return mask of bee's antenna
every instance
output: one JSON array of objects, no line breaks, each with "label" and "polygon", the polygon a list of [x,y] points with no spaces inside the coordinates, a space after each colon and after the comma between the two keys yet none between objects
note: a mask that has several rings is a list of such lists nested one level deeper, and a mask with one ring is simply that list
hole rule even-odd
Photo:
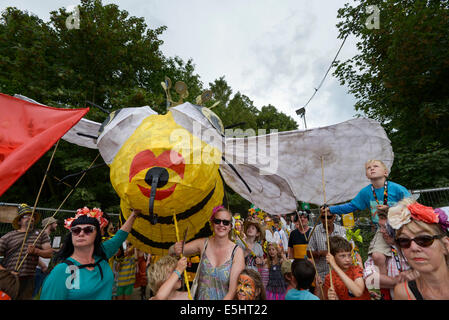
[{"label": "bee's antenna", "polygon": [[109,115],[110,113],[111,112],[98,105],[90,101],[86,100],[86,102],[98,108],[102,111],[108,114]]}]

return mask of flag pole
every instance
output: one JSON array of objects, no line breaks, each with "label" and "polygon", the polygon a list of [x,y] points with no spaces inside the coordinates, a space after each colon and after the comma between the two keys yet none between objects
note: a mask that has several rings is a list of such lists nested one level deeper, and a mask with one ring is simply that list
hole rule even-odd
[{"label": "flag pole", "polygon": [[[59,211],[62,206],[79,184],[86,174],[88,172],[86,171],[80,178],[76,184],[71,190],[52,216],[50,216],[54,218]],[[50,221],[47,222],[47,223],[36,238],[34,242],[33,241],[33,246],[34,246],[47,227],[50,223]],[[23,263],[27,257],[28,255],[28,253],[27,252],[17,269],[17,271],[20,269]],[[92,166],[98,158],[100,154],[97,154],[96,158],[93,160],[89,167],[89,168],[92,167]]]},{"label": "flag pole", "polygon": [[[188,296],[189,300],[193,300],[191,295],[188,278],[186,269],[185,271],[184,269],[184,278],[188,293]],[[173,211],[173,217],[175,228],[176,235],[177,241],[178,242],[180,241],[179,236],[178,227],[177,222],[176,215]],[[181,252],[181,257],[182,259],[183,255]]]},{"label": "flag pole", "polygon": [[[326,195],[325,190],[324,171],[324,163],[323,156],[321,156],[321,164],[322,180],[322,184],[324,201],[324,205],[326,205]],[[326,236],[327,240],[328,254],[330,254],[330,246],[329,237],[328,224],[327,213],[325,209],[325,220]],[[332,269],[330,265],[328,265],[329,267],[330,285],[333,290],[332,272]]]},{"label": "flag pole", "polygon": [[[35,211],[43,186],[48,175],[49,170],[51,165],[56,151],[58,147],[59,143],[60,140],[58,140],[53,151],[42,181],[34,204],[29,222],[27,226],[26,232],[20,249],[19,256],[18,256],[15,268],[17,270],[19,263],[20,259],[22,255],[23,248],[25,244],[30,227],[31,223],[32,218],[33,219]],[[34,242],[33,245],[35,244]]]}]

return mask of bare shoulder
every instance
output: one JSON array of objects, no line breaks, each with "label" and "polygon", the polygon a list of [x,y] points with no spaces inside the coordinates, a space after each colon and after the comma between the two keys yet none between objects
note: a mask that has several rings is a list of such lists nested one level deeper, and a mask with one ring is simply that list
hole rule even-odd
[{"label": "bare shoulder", "polygon": [[408,293],[407,290],[409,290],[408,285],[406,282],[400,282],[402,283],[398,283],[394,288],[394,300],[409,300],[409,294],[412,298],[413,296],[412,292]]}]

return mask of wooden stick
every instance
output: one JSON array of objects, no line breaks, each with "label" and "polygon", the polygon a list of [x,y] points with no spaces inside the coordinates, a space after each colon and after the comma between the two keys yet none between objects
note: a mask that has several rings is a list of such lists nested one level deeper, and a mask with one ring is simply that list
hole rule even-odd
[{"label": "wooden stick", "polygon": [[[188,275],[187,277],[187,272],[188,271],[184,270],[184,278],[188,293],[188,296],[189,300],[193,300],[191,294],[189,286]],[[173,217],[175,228],[176,235],[177,241],[178,242],[180,241],[179,236],[178,227],[177,222],[176,215],[173,211]],[[182,252],[180,256],[182,259],[183,255]]]},{"label": "wooden stick", "polygon": [[[316,275],[319,275],[313,256],[311,249],[307,246],[307,250],[308,249],[311,256],[312,263],[316,272]],[[323,298],[324,300],[324,294],[323,289],[321,283],[318,283]],[[304,231],[304,227],[301,220],[299,216],[298,217],[299,222],[300,221],[301,227]],[[307,243],[308,243],[310,238],[308,238],[306,233],[304,233],[304,237],[306,238]]]},{"label": "wooden stick", "polygon": [[[87,171],[83,173],[83,174],[80,178],[76,184],[65,198],[52,216],[50,216],[54,218],[61,208],[65,202],[76,188],[81,181],[84,177],[86,175]],[[50,221],[47,222],[47,223],[36,238],[34,242],[33,241],[33,246],[34,246],[47,227],[50,223]],[[26,254],[19,265],[17,271],[20,269],[23,263],[27,257],[28,255],[28,253],[26,253]],[[92,167],[92,166],[98,158],[100,154],[99,153],[90,165],[89,168]]]},{"label": "wooden stick", "polygon": [[18,258],[16,264],[15,269],[17,270],[22,253],[28,233],[30,228],[31,222],[31,220],[34,216],[35,210],[45,181],[56,151],[58,147],[59,143],[60,140],[58,140],[53,151],[42,181],[32,210],[31,217],[29,221],[23,241],[20,250]]},{"label": "wooden stick", "polygon": [[[324,200],[324,204],[326,204],[325,182],[324,179],[324,171],[323,156],[321,156],[321,162],[322,180],[323,194]],[[328,223],[327,214],[326,209],[324,213],[325,215],[325,222],[326,234],[327,240],[328,254],[330,254],[330,245],[329,240]],[[332,273],[332,269],[330,265],[328,265],[329,267],[330,282],[331,288],[333,288]]]}]

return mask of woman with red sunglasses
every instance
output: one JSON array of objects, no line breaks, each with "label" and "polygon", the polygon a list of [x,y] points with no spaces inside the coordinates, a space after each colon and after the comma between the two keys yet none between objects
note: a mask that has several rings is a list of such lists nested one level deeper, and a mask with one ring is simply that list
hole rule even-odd
[{"label": "woman with red sunglasses", "polygon": [[219,206],[214,208],[210,219],[214,234],[211,238],[200,238],[187,243],[183,247],[183,242],[176,242],[169,250],[169,254],[184,255],[189,256],[201,253],[201,258],[192,288],[192,293],[193,299],[200,300],[230,300],[235,298],[238,277],[245,266],[243,250],[230,240],[230,234],[232,227],[232,214],[222,206]]},{"label": "woman with red sunglasses", "polygon": [[101,228],[105,227],[108,222],[103,216],[103,212],[99,208],[90,209],[86,207],[78,210],[74,218],[65,219],[65,228],[70,230],[57,256],[57,262],[59,262],[45,279],[40,297],[41,300],[111,300],[114,277],[107,260],[113,256],[127,237],[139,212],[133,211],[120,230],[109,240],[102,242]]},{"label": "woman with red sunglasses", "polygon": [[447,231],[449,226],[448,217],[444,211],[421,205],[411,198],[407,198],[399,202],[395,207],[391,207],[388,212],[388,224],[391,228],[397,245],[413,270],[417,270],[420,276],[415,280],[400,283],[395,286],[394,295],[394,300],[449,300],[449,239],[447,235]]}]

